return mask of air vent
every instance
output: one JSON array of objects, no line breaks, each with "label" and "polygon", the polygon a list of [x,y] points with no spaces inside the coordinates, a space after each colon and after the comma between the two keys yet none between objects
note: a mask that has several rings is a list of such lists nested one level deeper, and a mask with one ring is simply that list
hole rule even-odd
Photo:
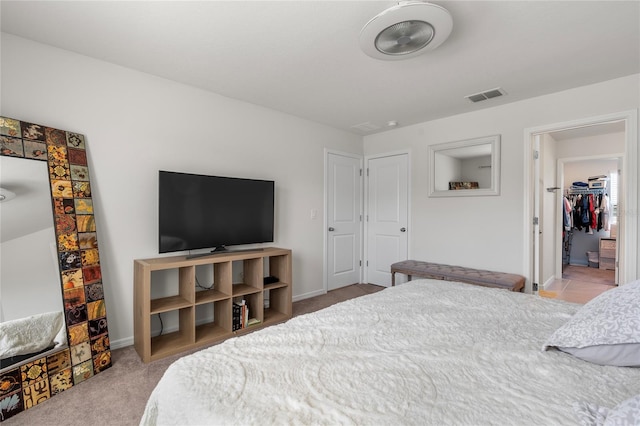
[{"label": "air vent", "polygon": [[470,101],[474,103],[502,96],[506,94],[503,89],[499,88],[495,88],[490,90],[466,96],[465,97]]},{"label": "air vent", "polygon": [[359,130],[363,132],[369,132],[375,130],[377,130],[381,127],[371,122],[364,122],[364,123],[353,125],[352,128],[355,129]]}]

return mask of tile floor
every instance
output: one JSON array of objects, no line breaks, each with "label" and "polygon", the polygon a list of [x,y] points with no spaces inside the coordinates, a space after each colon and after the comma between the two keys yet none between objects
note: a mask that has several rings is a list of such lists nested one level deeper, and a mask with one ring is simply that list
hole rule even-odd
[{"label": "tile floor", "polygon": [[582,304],[586,303],[600,294],[615,287],[615,272],[612,270],[604,270],[576,265],[569,265],[565,267],[562,279],[557,279],[538,294],[544,297],[550,297]]}]

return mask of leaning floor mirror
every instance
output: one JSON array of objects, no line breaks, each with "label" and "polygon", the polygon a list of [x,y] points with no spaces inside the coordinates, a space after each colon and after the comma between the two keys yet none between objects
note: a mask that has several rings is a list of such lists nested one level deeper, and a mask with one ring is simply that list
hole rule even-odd
[{"label": "leaning floor mirror", "polygon": [[494,195],[499,195],[500,189],[500,135],[431,145],[428,147],[429,153],[430,176],[429,197],[448,197]]},{"label": "leaning floor mirror", "polygon": [[0,422],[10,418],[89,378],[112,365],[93,205],[84,135],[5,117],[0,117],[0,388]]}]

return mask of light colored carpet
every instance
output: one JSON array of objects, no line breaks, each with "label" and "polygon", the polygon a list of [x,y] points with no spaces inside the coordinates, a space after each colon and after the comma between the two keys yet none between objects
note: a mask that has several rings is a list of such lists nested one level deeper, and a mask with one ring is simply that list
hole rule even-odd
[{"label": "light colored carpet", "polygon": [[[166,369],[171,363],[186,354],[182,354],[145,364],[140,359],[132,346],[112,351],[112,367],[90,379],[58,395],[3,422],[3,426],[16,426],[20,425],[39,426],[52,425],[85,426],[138,425],[146,404],[147,399]],[[356,284],[335,290],[324,295],[299,301],[293,304],[293,317],[318,310],[339,302],[381,290],[383,287],[367,284]]]}]

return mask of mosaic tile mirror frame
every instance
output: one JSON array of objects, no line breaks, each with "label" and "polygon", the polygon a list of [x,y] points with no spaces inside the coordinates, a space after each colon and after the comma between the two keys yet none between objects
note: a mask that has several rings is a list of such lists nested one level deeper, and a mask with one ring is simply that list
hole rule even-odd
[{"label": "mosaic tile mirror frame", "polygon": [[30,408],[110,367],[111,359],[106,312],[94,216],[94,212],[84,135],[5,117],[0,117],[0,155],[20,158],[30,161],[42,161],[47,162],[57,251],[59,282],[67,333],[67,347],[61,351],[36,359],[31,358],[22,363],[1,369],[0,378],[0,422]]}]

